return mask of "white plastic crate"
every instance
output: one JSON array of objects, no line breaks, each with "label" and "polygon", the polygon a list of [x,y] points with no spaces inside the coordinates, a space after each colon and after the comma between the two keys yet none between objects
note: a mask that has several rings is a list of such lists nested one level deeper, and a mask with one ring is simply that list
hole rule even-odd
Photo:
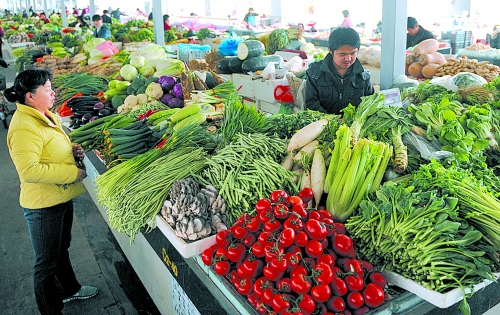
[{"label": "white plastic crate", "polygon": [[187,44],[178,44],[177,50],[178,52],[178,59],[179,59],[183,61],[188,62],[193,59],[204,59],[207,54],[211,52],[211,49],[210,45]]}]

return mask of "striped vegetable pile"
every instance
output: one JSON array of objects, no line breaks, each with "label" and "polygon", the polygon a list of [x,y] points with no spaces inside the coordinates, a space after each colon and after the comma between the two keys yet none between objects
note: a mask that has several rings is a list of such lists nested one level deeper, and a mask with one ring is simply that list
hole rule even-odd
[{"label": "striped vegetable pile", "polygon": [[135,119],[127,117],[122,115],[116,114],[111,115],[99,118],[78,128],[71,131],[69,135],[72,140],[72,142],[81,144],[84,149],[88,150],[99,147],[103,142],[103,136],[104,138],[103,130],[114,128],[122,128],[127,126],[135,122]]},{"label": "striped vegetable pile", "polygon": [[120,232],[126,233],[131,239],[131,243],[133,243],[135,236],[141,228],[147,225],[152,226],[156,216],[160,211],[173,183],[177,180],[185,178],[200,171],[203,167],[205,163],[205,152],[200,148],[196,149],[187,147],[183,147],[173,150],[169,153],[158,158],[148,165],[141,171],[134,174],[130,181],[122,189],[115,191],[116,197],[116,204],[106,210],[109,217],[110,226]]},{"label": "striped vegetable pile", "polygon": [[[55,75],[52,81],[53,86],[56,92],[56,107],[62,104],[66,100],[78,93],[82,93],[84,95],[96,95],[100,92],[106,91],[108,88],[108,80],[102,77],[85,73],[71,73],[69,74],[61,74]],[[57,100],[62,103],[57,105]]]},{"label": "striped vegetable pile", "polygon": [[103,145],[100,149],[100,153],[105,157],[109,166],[114,159],[124,160],[132,158],[152,148],[159,139],[159,138],[152,136],[153,131],[148,126],[145,120],[137,121],[123,128],[111,128],[103,130],[104,138]]},{"label": "striped vegetable pile", "polygon": [[232,142],[220,150],[207,161],[205,166],[201,173],[195,176],[196,180],[204,185],[213,185],[226,202],[226,212],[232,222],[244,212],[253,212],[252,205],[260,199],[268,195],[279,186],[294,193],[298,192],[298,188],[294,180],[297,174],[284,168],[275,161],[280,161],[285,152],[287,144],[285,140],[280,139],[276,136],[267,136],[257,133],[251,134],[237,133]]},{"label": "striped vegetable pile", "polygon": [[[96,182],[98,190],[97,197],[100,204],[112,211],[119,211],[118,206],[120,201],[118,195],[129,183],[139,173],[160,157],[180,148],[189,147],[202,147],[214,141],[211,135],[199,126],[187,126],[165,136],[164,140],[154,148],[121,163],[111,168],[97,178]],[[155,210],[159,211],[159,208]]]}]

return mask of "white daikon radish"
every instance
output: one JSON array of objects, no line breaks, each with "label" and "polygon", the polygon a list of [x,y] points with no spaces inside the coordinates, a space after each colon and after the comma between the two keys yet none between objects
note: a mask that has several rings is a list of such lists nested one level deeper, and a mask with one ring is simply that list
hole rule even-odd
[{"label": "white daikon radish", "polygon": [[288,145],[287,149],[288,153],[303,147],[307,144],[316,139],[323,131],[328,123],[328,119],[321,119],[311,123],[301,129],[294,134],[291,138]]},{"label": "white daikon radish", "polygon": [[312,141],[301,148],[297,154],[293,156],[293,160],[296,162],[301,163],[301,161],[303,154],[305,154],[312,157],[314,153],[314,151],[317,147],[319,145],[319,141],[318,140],[314,140]]},{"label": "white daikon radish", "polygon": [[313,192],[315,202],[315,206],[318,207],[320,201],[324,191],[324,187],[326,175],[326,166],[324,158],[322,153],[320,149],[315,149],[312,163],[310,176],[311,178],[311,188]]},{"label": "white daikon radish", "polygon": [[289,170],[291,170],[294,165],[294,160],[291,154],[289,152],[285,157],[281,163],[281,166],[286,169]]}]

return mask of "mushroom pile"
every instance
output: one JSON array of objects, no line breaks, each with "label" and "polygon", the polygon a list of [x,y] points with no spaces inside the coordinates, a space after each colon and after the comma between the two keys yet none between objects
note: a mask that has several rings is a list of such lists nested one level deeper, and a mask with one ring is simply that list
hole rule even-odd
[{"label": "mushroom pile", "polygon": [[210,236],[228,228],[228,217],[225,213],[226,207],[224,200],[213,186],[209,185],[202,188],[191,178],[174,181],[169,194],[169,198],[164,203],[161,210],[161,214],[169,225],[174,229],[176,236],[185,240],[193,241]]}]

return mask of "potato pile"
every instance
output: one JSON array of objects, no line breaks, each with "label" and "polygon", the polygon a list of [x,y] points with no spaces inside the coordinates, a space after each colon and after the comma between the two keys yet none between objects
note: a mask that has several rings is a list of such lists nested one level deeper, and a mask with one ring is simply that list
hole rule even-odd
[{"label": "potato pile", "polygon": [[439,77],[447,75],[454,75],[460,72],[469,72],[474,73],[485,78],[489,82],[496,78],[500,73],[500,67],[496,65],[491,64],[487,61],[482,61],[480,62],[476,59],[470,59],[465,56],[461,56],[463,57],[448,59],[444,64],[439,66],[436,75]]},{"label": "potato pile", "polygon": [[71,64],[71,60],[69,56],[62,58],[50,55],[45,55],[37,59],[33,66],[37,68],[51,71],[51,73],[55,74],[59,74],[70,73],[75,65]]},{"label": "potato pile", "polygon": [[439,46],[439,42],[435,39],[428,39],[421,42],[415,46],[411,54],[406,56],[405,74],[417,78],[422,78],[430,79],[434,77],[438,71],[438,67],[446,62],[444,55],[438,52]]}]

